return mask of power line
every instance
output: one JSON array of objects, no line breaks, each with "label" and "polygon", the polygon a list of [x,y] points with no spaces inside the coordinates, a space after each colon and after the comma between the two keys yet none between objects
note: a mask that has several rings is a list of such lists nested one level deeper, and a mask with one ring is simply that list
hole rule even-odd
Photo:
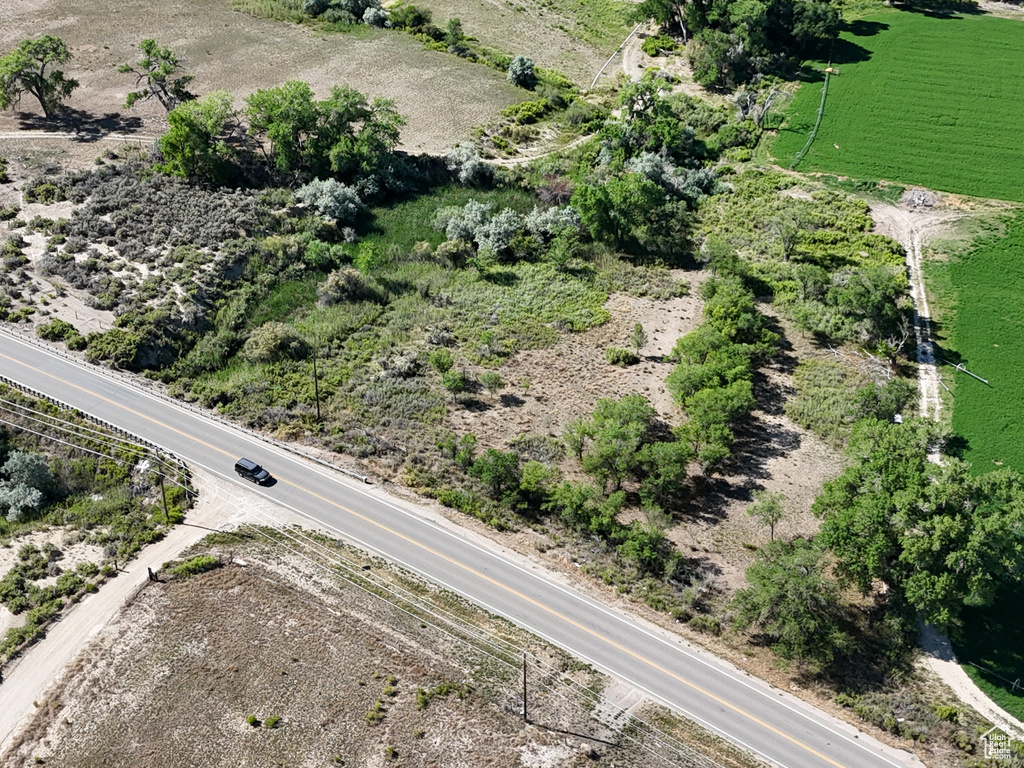
[{"label": "power line", "polygon": [[[602,703],[606,707],[617,711],[613,720],[628,714],[628,723],[619,730],[620,737],[626,738],[639,748],[664,758],[667,750],[692,764],[713,768],[719,765],[693,749],[658,730],[652,725],[604,700],[597,694],[516,644],[482,628],[471,624],[393,582],[385,580],[345,557],[345,550],[330,547],[304,531],[276,528],[277,534],[291,542],[292,546],[270,536],[258,526],[241,522],[240,527],[248,528],[274,545],[285,549],[399,611],[425,624],[423,613],[430,619],[429,625],[456,641],[488,654],[511,672],[518,672],[518,658],[527,652],[542,672],[553,680],[559,680],[592,704]],[[280,525],[271,515],[245,503],[237,496],[217,487],[213,494],[242,506],[251,514]],[[540,685],[550,694],[562,700],[588,718],[593,716],[580,705],[579,699],[570,698],[556,686],[540,681]],[[663,751],[657,752],[627,732],[631,727],[647,740],[657,743]],[[306,552],[310,550],[332,564],[334,569]]]}]

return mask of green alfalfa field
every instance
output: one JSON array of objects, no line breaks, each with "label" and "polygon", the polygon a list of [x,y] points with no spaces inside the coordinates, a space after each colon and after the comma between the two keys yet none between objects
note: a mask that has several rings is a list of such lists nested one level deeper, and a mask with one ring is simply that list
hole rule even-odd
[{"label": "green alfalfa field", "polygon": [[[1024,202],[1024,150],[1019,137],[1024,116],[1019,97],[1019,74],[1024,68],[1024,22],[981,15],[954,14],[945,18],[904,11],[886,13],[847,23],[833,50],[832,61],[839,74],[830,78],[823,118],[815,140],[796,168],[800,171],[821,171],[868,180],[882,179],[979,197]],[[771,150],[777,161],[787,168],[804,144],[814,123],[821,98],[821,64],[808,66],[810,82],[803,84],[795,96],[787,118]]]},{"label": "green alfalfa field", "polygon": [[[961,363],[966,369],[987,380],[987,384],[961,372],[953,372],[952,426],[955,433],[966,439],[965,458],[971,462],[976,472],[986,472],[1005,467],[1024,473],[1024,378],[1021,374],[1021,362],[1024,358],[1024,304],[1020,300],[1024,287],[1024,214],[1018,214],[1003,221],[997,231],[980,239],[965,253],[944,262],[933,263],[929,269],[929,283],[946,286],[952,290],[952,313],[942,324],[939,354],[952,363]],[[940,303],[950,302],[949,297],[940,297]]]}]

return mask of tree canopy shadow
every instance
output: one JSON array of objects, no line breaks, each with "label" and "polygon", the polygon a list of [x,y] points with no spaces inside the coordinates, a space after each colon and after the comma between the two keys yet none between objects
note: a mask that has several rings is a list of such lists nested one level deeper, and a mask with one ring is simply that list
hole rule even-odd
[{"label": "tree canopy shadow", "polygon": [[903,11],[920,14],[929,17],[950,20],[962,20],[965,15],[985,15],[989,12],[980,7],[976,0],[905,0],[893,3],[894,7]]},{"label": "tree canopy shadow", "polygon": [[110,112],[97,115],[87,111],[70,108],[65,108],[60,114],[50,118],[41,115],[21,112],[16,116],[21,130],[76,134],[73,140],[87,143],[96,141],[112,133],[121,133],[130,134],[138,132],[143,126],[142,120],[138,117],[115,112]]}]

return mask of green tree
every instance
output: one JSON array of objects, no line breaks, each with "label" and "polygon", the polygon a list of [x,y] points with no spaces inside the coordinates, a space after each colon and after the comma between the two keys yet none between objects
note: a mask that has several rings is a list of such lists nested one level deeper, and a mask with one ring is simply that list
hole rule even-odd
[{"label": "green tree", "polygon": [[383,166],[400,141],[400,132],[407,120],[396,111],[393,100],[376,97],[372,102],[353,88],[334,86],[326,100],[319,102],[320,125],[313,143],[313,153],[319,165],[326,156],[330,171],[344,178],[372,174]]},{"label": "green tree", "polygon": [[231,149],[228,141],[235,115],[232,95],[225,91],[215,91],[200,99],[182,103],[168,114],[169,129],[160,137],[159,144],[164,163],[156,167],[170,175],[188,178],[201,178],[218,183],[226,178]]},{"label": "green tree", "polygon": [[130,109],[138,102],[156,98],[168,113],[182,102],[191,101],[197,97],[186,88],[195,78],[191,75],[182,75],[175,77],[180,62],[177,56],[170,48],[158,46],[154,39],[145,39],[139,45],[144,57],[134,65],[127,63],[123,64],[118,68],[118,72],[124,74],[130,73],[136,75],[136,85],[139,89],[128,94],[124,105],[125,109]]},{"label": "green tree", "polygon": [[349,87],[334,86],[326,99],[317,102],[308,83],[290,80],[281,86],[257,91],[247,99],[247,114],[252,135],[269,138],[271,145],[268,160],[277,170],[288,173],[298,173],[324,178],[333,174],[344,180],[350,180],[373,174],[385,164],[400,140],[400,130],[406,120],[395,110],[393,101],[378,98],[370,102],[363,94]]},{"label": "green tree", "polygon": [[613,177],[602,184],[581,184],[576,187],[570,202],[580,215],[581,221],[595,239],[609,241],[617,248],[636,248],[651,234],[649,228],[654,221],[656,213],[666,202],[665,193],[659,185],[640,174],[632,173]]},{"label": "green tree", "polygon": [[504,381],[500,374],[494,371],[486,371],[480,375],[480,382],[493,396],[504,387]]},{"label": "green tree", "polygon": [[786,516],[786,498],[783,493],[763,491],[758,490],[753,492],[753,503],[748,506],[747,514],[769,528],[771,541],[774,542],[774,533],[776,525]]},{"label": "green tree", "polygon": [[899,558],[901,551],[901,533],[913,527],[918,518],[917,506],[938,468],[928,461],[929,446],[938,441],[942,433],[934,423],[921,419],[910,419],[900,425],[867,419],[855,424],[847,450],[851,464],[838,478],[826,484],[811,510],[822,519],[819,540],[831,549],[837,560],[837,572],[843,579],[856,585],[863,595],[869,594],[876,578],[897,590],[900,586]]},{"label": "green tree", "polygon": [[738,591],[733,603],[737,628],[744,629],[753,626],[782,658],[801,660],[819,668],[828,668],[837,656],[849,647],[849,638],[842,632],[837,585],[825,575],[826,564],[819,546],[802,539],[793,543],[775,542],[761,549],[756,560],[748,569],[746,575],[749,586]]},{"label": "green tree", "polygon": [[681,496],[688,480],[688,466],[697,458],[693,447],[682,439],[674,442],[652,442],[643,446],[638,457],[643,470],[639,473],[641,479],[640,496],[645,507],[659,507]]},{"label": "green tree", "polygon": [[475,460],[469,471],[470,475],[487,484],[491,497],[498,500],[505,500],[509,493],[518,490],[521,478],[520,457],[514,452],[504,452],[489,448],[484,454]]},{"label": "green tree", "polygon": [[582,460],[583,455],[587,445],[587,441],[593,437],[593,426],[588,420],[580,419],[576,419],[569,422],[564,428],[562,437],[571,453],[576,456],[578,460]]},{"label": "green tree", "polygon": [[453,370],[448,370],[442,374],[442,385],[452,394],[454,399],[461,393],[465,391],[467,384],[466,377],[461,371]]},{"label": "green tree", "polygon": [[449,349],[442,347],[430,353],[428,357],[428,365],[443,376],[451,369],[454,364],[454,357]]},{"label": "green tree", "polygon": [[0,58],[0,109],[17,107],[23,93],[28,93],[38,100],[46,118],[51,117],[62,109],[63,103],[79,85],[77,80],[65,77],[64,72],[51,66],[67,63],[72,57],[67,45],[59,38],[49,35],[43,35],[37,38],[21,41],[12,52]]},{"label": "green tree", "polygon": [[657,414],[646,398],[634,392],[619,399],[601,399],[597,401],[592,418],[593,440],[589,450],[582,456],[583,469],[606,485],[610,481],[617,492],[623,479],[634,474],[640,463],[639,450],[646,440],[649,428]]},{"label": "green tree", "polygon": [[558,476],[558,471],[538,461],[530,460],[525,463],[522,468],[519,491],[525,502],[531,507],[540,508],[547,499]]},{"label": "green tree", "polygon": [[1024,573],[1024,485],[1019,475],[1007,469],[980,476],[972,475],[970,465],[950,458],[944,464],[931,484],[927,485],[918,508],[921,519],[901,536],[901,549],[898,560],[903,591],[906,598],[929,622],[946,627],[957,623],[963,606],[991,606],[999,586],[1012,581],[1019,581]]},{"label": "green tree", "polygon": [[313,93],[307,82],[289,81],[280,86],[257,90],[246,99],[246,115],[249,121],[250,132],[258,136],[265,136],[271,141],[270,156],[276,168],[283,171],[294,171],[310,166],[306,142],[316,135],[321,117]]}]

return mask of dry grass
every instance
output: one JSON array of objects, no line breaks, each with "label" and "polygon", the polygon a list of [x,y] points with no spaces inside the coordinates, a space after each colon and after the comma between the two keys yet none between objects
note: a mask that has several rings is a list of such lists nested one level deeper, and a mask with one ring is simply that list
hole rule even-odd
[{"label": "dry grass", "polygon": [[461,21],[466,34],[478,38],[483,45],[514,55],[524,55],[533,59],[538,66],[559,69],[583,86],[588,86],[594,76],[629,32],[624,20],[629,3],[608,0],[417,0],[416,5],[432,9],[435,24],[443,27],[448,19],[458,17]]},{"label": "dry grass", "polygon": [[[75,55],[66,72],[82,82],[68,104],[95,117],[124,115],[120,107],[133,84],[132,77],[116,74],[117,64],[138,59],[137,44],[148,36],[172,47],[184,61],[186,70],[195,75],[194,88],[199,94],[226,88],[240,99],[259,88],[274,86],[288,79],[307,80],[323,96],[333,84],[347,84],[370,96],[392,98],[409,121],[403,132],[404,148],[414,151],[439,152],[469,136],[472,128],[493,118],[505,106],[523,98],[524,93],[506,83],[502,74],[442,53],[422,50],[422,44],[405,34],[364,28],[349,34],[320,34],[304,26],[255,18],[231,9],[227,0],[197,0],[187,3],[153,3],[142,0],[92,0],[70,6],[50,0],[6,0],[0,6],[0,51],[8,51],[17,41],[46,32],[63,37]],[[140,117],[143,123],[132,128],[151,135],[163,129],[163,114],[158,105],[150,104],[134,109],[129,117]],[[0,133],[13,130],[19,125],[11,113],[0,115]],[[21,108],[36,114],[39,107],[26,98]]]}]

